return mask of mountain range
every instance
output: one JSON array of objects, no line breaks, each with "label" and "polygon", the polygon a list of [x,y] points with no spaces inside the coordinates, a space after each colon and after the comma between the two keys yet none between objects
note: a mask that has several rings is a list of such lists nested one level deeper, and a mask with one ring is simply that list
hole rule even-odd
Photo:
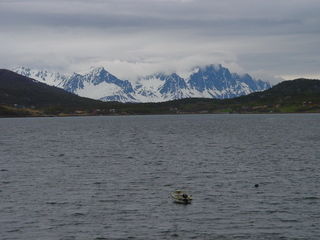
[{"label": "mountain range", "polygon": [[320,80],[300,79],[282,82],[265,91],[252,93],[247,95],[229,99],[188,98],[156,103],[133,103],[107,102],[99,101],[88,98],[81,97],[57,87],[51,86],[8,70],[0,69],[0,117],[47,116],[62,116],[107,115],[150,114],[171,114],[194,113],[294,113],[292,112],[300,113],[307,112],[320,113]]},{"label": "mountain range", "polygon": [[22,67],[11,69],[16,73],[65,90],[80,96],[105,101],[132,102],[161,102],[186,98],[214,98],[223,99],[232,98],[268,89],[272,86],[268,82],[254,79],[248,74],[241,75],[236,73],[232,73],[226,68],[221,65],[207,65],[209,66],[195,68],[189,76],[184,78],[175,73],[168,74],[162,73],[158,73],[138,78],[136,81],[121,80],[102,67],[92,68],[89,72],[84,74],[74,73],[70,75],[44,70],[39,70]]}]

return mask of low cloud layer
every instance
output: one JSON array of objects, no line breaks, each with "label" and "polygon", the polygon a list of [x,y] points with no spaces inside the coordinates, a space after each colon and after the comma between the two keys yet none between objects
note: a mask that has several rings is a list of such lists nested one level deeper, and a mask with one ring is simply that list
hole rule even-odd
[{"label": "low cloud layer", "polygon": [[320,41],[320,2],[316,0],[272,0],[268,1],[256,0],[132,0],[93,0],[89,1],[75,0],[0,0],[0,64],[4,68],[20,65],[66,72],[85,71],[91,66],[102,65],[122,78],[133,79],[139,75],[143,75],[157,71],[172,72],[170,71],[186,72],[195,66],[209,64],[223,64],[238,72],[248,72],[254,75],[272,80],[277,77],[291,78],[299,76],[320,77],[319,45]]}]

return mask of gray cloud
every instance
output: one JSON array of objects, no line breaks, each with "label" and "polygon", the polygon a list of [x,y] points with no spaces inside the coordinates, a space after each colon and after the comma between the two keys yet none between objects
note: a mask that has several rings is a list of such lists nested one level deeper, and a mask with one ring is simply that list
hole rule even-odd
[{"label": "gray cloud", "polygon": [[256,73],[260,76],[274,75],[287,77],[300,75],[305,76],[313,75],[320,77],[319,69],[320,17],[318,13],[320,9],[320,2],[315,0],[272,0],[268,1],[256,0],[145,0],[58,0],[54,1],[44,0],[0,0],[0,64],[4,67],[23,65],[62,71],[73,71],[84,70],[93,65],[104,65],[118,75],[129,78],[155,71],[186,71],[196,65],[215,63],[222,63],[237,71]]}]

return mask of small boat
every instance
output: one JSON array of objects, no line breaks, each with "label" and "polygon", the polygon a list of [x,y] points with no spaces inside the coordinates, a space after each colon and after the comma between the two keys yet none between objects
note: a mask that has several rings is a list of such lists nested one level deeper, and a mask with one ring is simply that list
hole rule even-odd
[{"label": "small boat", "polygon": [[171,193],[171,197],[172,197],[175,203],[186,204],[190,204],[192,200],[192,196],[187,194],[186,192],[179,190],[177,190]]}]

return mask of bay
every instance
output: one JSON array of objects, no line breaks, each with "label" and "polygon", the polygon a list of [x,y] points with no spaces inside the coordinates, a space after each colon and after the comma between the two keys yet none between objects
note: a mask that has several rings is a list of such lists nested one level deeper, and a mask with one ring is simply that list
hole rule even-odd
[{"label": "bay", "polygon": [[[0,119],[0,236],[4,239],[165,239],[320,239],[320,196],[319,192],[320,178],[320,114],[221,115],[118,116],[108,117],[33,118]],[[193,203],[189,205],[174,204],[168,194],[176,189],[183,189],[193,195]]]}]

